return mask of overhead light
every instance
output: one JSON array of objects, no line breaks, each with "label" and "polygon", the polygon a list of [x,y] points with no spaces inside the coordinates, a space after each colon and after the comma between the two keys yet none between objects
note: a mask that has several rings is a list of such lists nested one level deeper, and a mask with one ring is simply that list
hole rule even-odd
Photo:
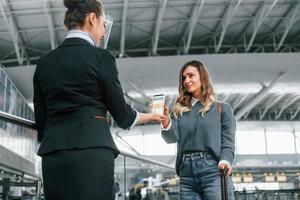
[{"label": "overhead light", "polygon": [[253,177],[251,173],[246,173],[248,174],[244,174],[243,179],[244,182],[248,183],[253,182]]},{"label": "overhead light", "polygon": [[265,177],[265,181],[268,182],[275,182],[275,175],[273,173],[269,173],[267,174],[266,172]]},{"label": "overhead light", "polygon": [[236,183],[240,183],[241,181],[241,175],[238,173],[234,174],[233,173],[232,180],[235,184]]},{"label": "overhead light", "polygon": [[277,181],[280,182],[286,182],[286,177],[285,173],[278,173],[276,174],[277,176]]}]

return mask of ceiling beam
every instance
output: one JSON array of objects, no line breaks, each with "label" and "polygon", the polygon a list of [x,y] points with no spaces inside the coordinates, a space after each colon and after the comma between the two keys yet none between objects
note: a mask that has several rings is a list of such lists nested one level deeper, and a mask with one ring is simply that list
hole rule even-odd
[{"label": "ceiling beam", "polygon": [[126,27],[126,23],[128,7],[128,0],[123,0],[123,4],[122,19],[121,31],[120,48],[120,52],[119,57],[124,57],[125,49],[125,43]]},{"label": "ceiling beam", "polygon": [[[42,52],[41,50],[33,48],[30,48],[29,45],[30,43],[40,38],[45,36],[46,35],[48,31],[44,31],[44,32],[39,34],[32,38],[28,41],[25,43],[25,47],[26,45],[27,49],[31,49],[35,51],[39,51],[43,53],[44,54],[47,52]],[[15,50],[12,51],[5,55],[0,58],[0,61],[8,57],[14,53],[15,53]]]},{"label": "ceiling beam", "polygon": [[219,33],[220,28],[222,24],[222,22],[224,18],[224,15],[225,17],[228,13],[230,5],[230,3],[226,3],[222,12],[221,15],[222,16],[220,20],[217,21],[219,22],[217,22],[212,34],[209,33],[210,37],[210,41],[209,39],[207,43],[206,43],[207,45],[211,44],[212,40],[215,45],[215,48],[213,49],[216,49],[216,37]]},{"label": "ceiling beam", "polygon": [[[18,33],[18,29],[15,21],[12,14],[11,15],[11,10],[7,2],[3,1],[0,5],[0,12],[1,12],[5,23],[9,31],[10,36],[12,39],[17,59],[19,65],[22,65],[24,60],[23,56],[23,52],[28,58],[28,55],[25,49],[24,48],[24,44],[21,37],[20,37]],[[26,60],[29,61],[28,59]],[[6,9],[6,13],[5,11]],[[19,44],[20,42],[20,46]],[[21,48],[21,52],[20,50]]]},{"label": "ceiling beam", "polygon": [[167,106],[168,106],[171,111],[172,109],[172,108],[175,103],[177,99],[177,95],[171,95],[168,104],[167,102]]},{"label": "ceiling beam", "polygon": [[124,93],[124,96],[131,101],[136,104],[141,106],[145,106],[147,105],[143,102],[138,101],[138,100],[133,97],[131,97],[128,93]]},{"label": "ceiling beam", "polygon": [[[238,35],[238,37],[236,41],[237,42],[238,42],[245,37],[245,36],[247,32],[246,32],[250,26],[250,25],[253,21],[255,16],[257,16],[261,11],[263,7],[264,3],[262,0],[259,5],[258,5],[256,10],[254,14],[252,15],[250,15],[252,19],[253,20],[249,20],[248,24],[247,22],[246,24],[242,30]],[[240,7],[244,7],[243,5]]]},{"label": "ceiling beam", "polygon": [[[290,14],[290,12],[294,9],[295,5],[296,4],[291,4],[287,10],[284,14],[284,17],[281,17],[281,19],[278,19],[277,23],[272,27],[272,33],[273,33],[275,34],[271,37],[278,37],[278,33],[280,26],[281,23],[286,21],[286,19]],[[269,38],[270,40],[270,37],[266,37],[266,39],[261,43],[265,43]],[[267,35],[266,33],[266,36],[270,36],[269,32]],[[263,36],[262,34],[261,36]]]},{"label": "ceiling beam", "polygon": [[228,15],[229,10],[230,6],[230,3],[226,3],[224,6],[224,8],[221,14],[221,16],[217,23],[216,24],[216,25],[213,31],[213,36],[216,36],[217,35],[219,30],[221,26],[225,16]]},{"label": "ceiling beam", "polygon": [[242,0],[238,0],[237,4],[235,6],[232,11],[232,7],[231,5],[228,12],[227,13],[227,17],[223,20],[225,21],[221,23],[222,25],[222,32],[218,43],[216,48],[216,52],[218,53],[221,47],[221,45],[224,39],[225,34],[233,18],[236,13],[236,12],[240,5]]},{"label": "ceiling beam", "polygon": [[[137,30],[144,33],[148,35],[149,38],[147,39],[151,40],[153,35],[152,36],[152,32],[145,31],[144,29],[139,27],[139,26],[132,24],[131,26]],[[166,44],[171,46],[175,44],[173,44],[161,38],[159,40],[162,42],[166,43]],[[165,31],[166,30],[161,30],[161,33]]]},{"label": "ceiling beam", "polygon": [[152,39],[149,37],[147,37],[138,41],[135,41],[132,45],[128,46],[127,45],[127,50],[128,50],[140,45],[141,44],[142,44]]},{"label": "ceiling beam", "polygon": [[162,0],[159,5],[159,9],[157,19],[155,24],[155,28],[154,33],[152,47],[152,55],[157,55],[157,50],[158,44],[160,33],[160,29],[162,22],[164,14],[166,9],[167,3],[168,0]]},{"label": "ceiling beam", "polygon": [[285,31],[281,38],[279,43],[275,49],[275,51],[278,51],[281,47],[287,36],[290,30],[297,21],[299,20],[300,16],[300,4],[297,4],[297,6],[294,6],[294,10],[292,11],[291,18],[285,21],[286,22],[285,25]]},{"label": "ceiling beam", "polygon": [[151,103],[151,100],[149,98],[142,89],[141,89],[135,84],[131,81],[129,80],[127,80],[127,82],[131,87],[132,88],[137,92],[144,98],[147,103],[147,104]]},{"label": "ceiling beam", "polygon": [[204,5],[205,0],[197,0],[194,6],[191,17],[190,19],[188,28],[185,30],[187,30],[183,37],[184,42],[187,34],[186,44],[185,42],[184,45],[184,54],[186,54],[188,53],[194,31],[195,28],[200,15]]},{"label": "ceiling beam", "polygon": [[[246,53],[244,50],[244,46],[243,44],[233,45],[225,44],[227,45],[222,45],[222,48],[229,48],[227,49],[234,48],[238,48],[238,52]],[[209,48],[210,49],[214,49],[215,47],[215,45],[196,45],[194,46],[190,46],[190,49],[197,50],[201,49],[205,49]],[[274,49],[274,44],[264,44],[263,46],[260,44],[253,44],[253,47],[260,48],[262,52],[266,52],[262,49],[266,48],[270,48]],[[141,52],[148,52],[150,48],[146,48],[142,47],[143,48],[131,48],[126,50],[126,52],[131,53],[140,51]],[[175,46],[165,47],[158,47],[158,50],[161,51],[177,51],[178,49],[178,47],[174,45]],[[290,47],[290,46],[294,48],[298,46],[300,47],[300,43],[296,43],[291,46],[290,44],[283,44],[284,47]],[[149,38],[146,40],[150,40]],[[134,46],[136,46],[135,44]],[[145,40],[144,41],[145,43]]]},{"label": "ceiling beam", "polygon": [[[10,59],[0,60],[0,63],[5,65],[11,63],[18,63],[18,59],[16,58],[12,58],[14,59]],[[36,56],[34,57],[29,57],[28,60],[31,61],[37,61],[40,57],[41,56]]]},{"label": "ceiling beam", "polygon": [[124,96],[129,100],[137,105],[143,110],[140,111],[145,112],[150,112],[149,107],[148,109],[148,104],[144,102],[141,102],[132,97],[127,93],[124,93]]},{"label": "ceiling beam", "polygon": [[285,72],[281,72],[268,86],[263,86],[263,88],[255,95],[253,99],[249,101],[235,114],[236,120],[240,120],[245,114],[250,112],[251,109],[263,99],[270,89],[272,89],[276,83],[277,83],[284,73]]},{"label": "ceiling beam", "polygon": [[237,95],[237,97],[233,104],[232,109],[235,111],[244,101],[249,95],[250,94],[244,94],[240,99]]},{"label": "ceiling beam", "polygon": [[291,4],[287,10],[284,14],[284,15],[285,16],[278,20],[278,22],[272,27],[272,31],[274,32],[278,32],[276,31],[280,28],[280,24],[286,21],[287,18],[295,7],[296,5],[293,3],[291,3]]},{"label": "ceiling beam", "polygon": [[224,98],[221,100],[225,102],[227,101],[227,98],[228,100],[230,96],[229,92],[228,94],[224,94]]},{"label": "ceiling beam", "polygon": [[[48,32],[48,25],[47,27],[31,28],[25,28],[21,30],[18,31],[18,34],[33,32],[42,32],[47,30]],[[65,26],[61,25],[60,26],[56,26],[54,29],[54,30],[59,31],[65,31]],[[1,31],[0,33],[0,37],[2,35],[8,35],[9,33],[9,31]]]},{"label": "ceiling beam", "polygon": [[297,110],[295,112],[291,117],[291,120],[294,120],[296,116],[297,116],[300,111],[300,106],[298,106]]},{"label": "ceiling beam", "polygon": [[295,96],[292,100],[288,99],[286,100],[284,104],[281,108],[280,111],[276,114],[275,119],[278,120],[285,109],[287,108],[299,99],[300,99],[300,96]]},{"label": "ceiling beam", "polygon": [[49,0],[44,0],[44,12],[46,17],[49,33],[50,38],[50,42],[51,48],[52,50],[56,48],[57,42],[54,26],[53,19],[53,17],[50,10],[50,4]]},{"label": "ceiling beam", "polygon": [[261,12],[259,12],[259,16],[258,16],[253,19],[256,20],[256,18],[258,18],[257,20],[258,21],[254,21],[254,30],[253,32],[250,40],[247,47],[246,48],[246,52],[248,52],[252,46],[252,45],[257,34],[259,29],[270,13],[278,1],[279,0],[274,0],[272,4],[271,4],[266,12],[264,11],[266,10],[262,9]]},{"label": "ceiling beam", "polygon": [[278,96],[274,99],[272,98],[271,97],[270,102],[268,102],[262,114],[260,115],[259,120],[262,120],[263,118],[266,114],[269,109],[270,108],[276,104],[284,95],[285,94],[282,94]]}]

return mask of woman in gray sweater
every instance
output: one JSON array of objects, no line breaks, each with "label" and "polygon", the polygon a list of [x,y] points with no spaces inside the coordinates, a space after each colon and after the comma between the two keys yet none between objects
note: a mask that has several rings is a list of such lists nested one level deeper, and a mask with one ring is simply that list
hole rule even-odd
[{"label": "woman in gray sweater", "polygon": [[[208,71],[204,64],[198,61],[194,60],[184,64],[180,72],[179,79],[179,95],[173,109],[171,116],[167,107],[165,107],[165,114],[166,116],[162,122],[162,137],[168,143],[177,143],[177,150],[176,169],[177,173],[180,177],[180,200],[221,200],[221,185],[220,181],[219,170],[226,168],[228,171],[227,176],[231,175],[232,171],[232,163],[234,158],[235,144],[235,120],[231,106],[229,104],[216,102],[214,96],[215,95]],[[228,177],[228,195],[229,199],[233,199],[233,185],[230,177]]]}]

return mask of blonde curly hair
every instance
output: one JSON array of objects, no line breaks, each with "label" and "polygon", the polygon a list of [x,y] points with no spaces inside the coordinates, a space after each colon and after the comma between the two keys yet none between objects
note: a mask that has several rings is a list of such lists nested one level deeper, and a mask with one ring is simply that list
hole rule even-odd
[{"label": "blonde curly hair", "polygon": [[183,73],[187,67],[191,66],[196,68],[198,71],[200,76],[201,86],[201,91],[202,91],[200,100],[203,106],[203,108],[198,112],[201,112],[202,117],[209,111],[213,104],[215,100],[215,94],[207,67],[202,63],[201,62],[196,60],[191,60],[193,61],[186,62],[183,66],[180,71],[179,78],[179,95],[173,108],[173,114],[177,117],[182,116],[183,112],[187,112],[191,110],[192,105],[192,94],[187,91],[184,86],[183,81]]}]

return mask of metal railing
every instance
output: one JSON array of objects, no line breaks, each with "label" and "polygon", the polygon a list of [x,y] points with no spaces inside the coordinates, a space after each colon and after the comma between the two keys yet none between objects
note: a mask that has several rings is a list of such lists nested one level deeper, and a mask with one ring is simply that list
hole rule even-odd
[{"label": "metal railing", "polygon": [[[166,168],[170,170],[175,172],[175,170],[173,166],[150,159],[140,156],[121,151],[120,153],[124,158],[124,186],[124,191],[125,193],[128,188],[126,188],[127,183],[126,182],[126,169],[125,162],[126,158],[130,158],[138,161],[146,163],[153,164],[160,167]],[[19,126],[35,130],[36,129],[35,122],[30,120],[29,120],[13,115],[0,111],[0,120],[10,123],[15,124]],[[19,174],[25,174],[37,179],[41,181],[39,176],[35,174],[31,174],[18,168],[19,167],[13,166],[7,165],[7,164],[0,161],[0,167],[2,167]],[[14,183],[10,183],[12,187]]]},{"label": "metal railing", "polygon": [[[0,111],[0,120],[1,120],[18,125],[19,126],[28,128],[32,129],[36,129],[35,122],[30,120],[29,120],[13,115]],[[170,165],[169,165],[159,162],[146,158],[121,151],[120,150],[120,154],[127,157],[132,158],[137,160],[146,162],[150,163],[164,167],[171,169],[174,169],[174,167]]]}]

